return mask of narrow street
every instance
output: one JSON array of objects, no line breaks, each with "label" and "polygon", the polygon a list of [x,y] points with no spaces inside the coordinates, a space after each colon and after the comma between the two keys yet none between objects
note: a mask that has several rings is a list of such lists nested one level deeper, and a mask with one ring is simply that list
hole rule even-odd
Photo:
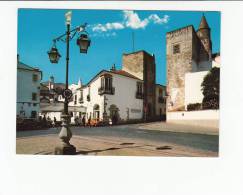
[{"label": "narrow street", "polygon": [[[72,127],[73,137],[70,142],[77,147],[77,154],[104,155],[126,155],[143,156],[143,155],[156,156],[218,156],[218,135],[213,135],[198,133],[193,133],[185,131],[186,132],[176,132],[175,129],[176,125],[166,126],[160,130],[142,129],[141,130],[142,124],[138,124],[134,125],[126,125],[102,127]],[[17,132],[17,154],[52,154],[55,144],[59,144],[58,135],[60,128],[50,128],[52,129],[43,130],[27,131]],[[147,150],[152,150],[149,152],[140,150]],[[192,127],[187,127],[188,129],[192,129]],[[150,128],[148,124],[146,128]],[[154,125],[152,122],[150,126]],[[42,149],[44,146],[45,150]]]}]

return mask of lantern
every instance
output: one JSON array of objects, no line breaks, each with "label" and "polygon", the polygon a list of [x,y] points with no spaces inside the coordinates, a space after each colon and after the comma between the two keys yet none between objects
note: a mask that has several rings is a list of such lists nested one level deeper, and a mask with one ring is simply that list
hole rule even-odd
[{"label": "lantern", "polygon": [[77,45],[79,45],[80,49],[80,53],[87,53],[88,49],[88,46],[89,48],[91,42],[87,35],[88,34],[81,34],[79,38],[77,40]]},{"label": "lantern", "polygon": [[51,63],[58,63],[58,61],[61,56],[58,51],[56,47],[52,47],[50,51],[48,52],[49,58]]}]

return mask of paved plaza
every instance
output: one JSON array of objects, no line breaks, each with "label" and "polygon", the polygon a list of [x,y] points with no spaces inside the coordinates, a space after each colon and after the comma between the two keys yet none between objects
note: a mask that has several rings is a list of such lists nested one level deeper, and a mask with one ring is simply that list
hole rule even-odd
[{"label": "paved plaza", "polygon": [[[171,124],[160,122],[154,123],[126,125],[106,127],[94,127],[90,128],[86,127],[72,127],[73,136],[71,140],[71,144],[75,145],[78,155],[99,155],[104,156],[104,155],[127,156],[177,156],[214,157],[218,156],[218,136],[215,130],[209,130],[207,131],[196,127]],[[60,128],[52,128],[45,130],[25,131],[17,132],[16,151],[17,154],[41,154],[45,155],[49,154],[53,154],[54,149],[60,142],[58,135]]]}]

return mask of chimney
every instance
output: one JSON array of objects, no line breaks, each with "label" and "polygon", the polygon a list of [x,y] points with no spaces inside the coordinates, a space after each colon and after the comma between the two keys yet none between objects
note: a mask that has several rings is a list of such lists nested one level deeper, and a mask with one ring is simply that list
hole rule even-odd
[{"label": "chimney", "polygon": [[113,71],[117,70],[116,69],[115,64],[113,64],[110,70]]}]

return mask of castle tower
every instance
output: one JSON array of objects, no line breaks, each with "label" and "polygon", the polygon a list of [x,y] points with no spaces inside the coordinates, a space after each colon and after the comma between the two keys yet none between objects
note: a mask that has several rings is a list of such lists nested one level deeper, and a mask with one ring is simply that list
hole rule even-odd
[{"label": "castle tower", "polygon": [[167,91],[168,95],[167,104],[167,111],[179,111],[185,110],[186,107],[185,102],[185,77],[186,73],[204,71],[206,71],[210,69],[212,65],[211,61],[212,47],[210,33],[210,29],[206,20],[205,16],[203,14],[197,33],[192,25],[191,25],[166,33],[166,54],[167,76]]},{"label": "castle tower", "polygon": [[184,92],[185,82],[185,74],[188,72],[192,72],[193,68],[193,55],[194,55],[192,51],[196,51],[196,49],[193,49],[193,40],[196,35],[193,26],[189,26],[169,32],[166,35],[166,48],[167,82],[167,91],[168,95],[167,104],[167,110],[170,111],[184,110],[184,100],[185,96]]},{"label": "castle tower", "polygon": [[145,51],[141,50],[143,51],[139,51],[127,54],[123,54],[123,61],[122,70],[123,70],[137,77],[143,81],[144,97],[143,96],[144,110],[144,118],[148,119],[154,117],[155,115],[155,56],[150,54]]},{"label": "castle tower", "polygon": [[211,30],[204,15],[205,14],[203,14],[197,33],[198,36],[201,41],[201,42],[204,47],[204,48],[208,54],[209,58],[209,60],[211,60],[212,52],[212,45],[210,32]]}]

